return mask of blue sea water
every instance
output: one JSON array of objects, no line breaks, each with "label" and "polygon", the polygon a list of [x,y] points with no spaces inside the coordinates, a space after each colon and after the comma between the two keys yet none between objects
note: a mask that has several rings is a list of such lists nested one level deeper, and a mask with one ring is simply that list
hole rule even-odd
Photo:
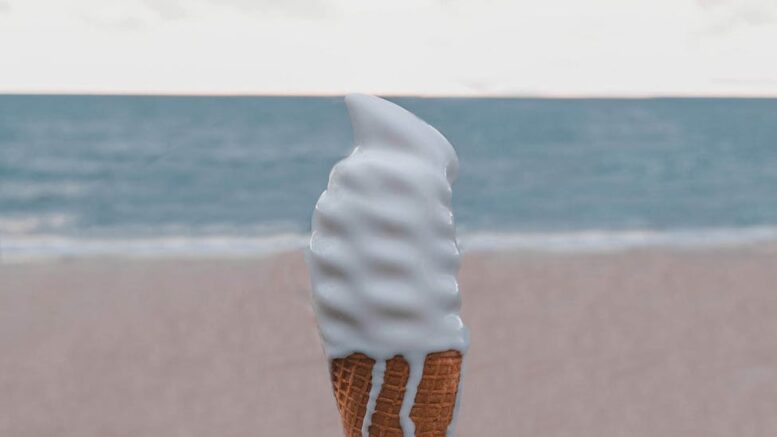
[{"label": "blue sea water", "polygon": [[[330,167],[353,148],[350,128],[342,97],[204,97],[0,95],[0,251],[4,257],[48,255],[110,254],[253,253],[303,245],[315,199],[325,187]],[[438,128],[451,140],[460,155],[461,173],[454,189],[454,209],[464,248],[522,247],[567,249],[647,244],[722,244],[777,239],[777,99],[446,99],[392,98]]]}]

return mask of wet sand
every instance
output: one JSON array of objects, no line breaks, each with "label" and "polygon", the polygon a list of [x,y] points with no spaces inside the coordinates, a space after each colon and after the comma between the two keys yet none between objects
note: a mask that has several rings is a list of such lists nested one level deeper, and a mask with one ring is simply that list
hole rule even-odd
[{"label": "wet sand", "polygon": [[[681,436],[777,436],[777,249],[763,247],[696,251],[648,250],[610,254],[478,253],[465,256],[461,277],[465,320],[473,331],[458,436],[628,437]],[[340,436],[339,419],[329,386],[326,366],[309,305],[307,272],[300,252],[259,259],[184,260],[78,260],[0,265],[0,435],[17,437],[196,436]]]}]

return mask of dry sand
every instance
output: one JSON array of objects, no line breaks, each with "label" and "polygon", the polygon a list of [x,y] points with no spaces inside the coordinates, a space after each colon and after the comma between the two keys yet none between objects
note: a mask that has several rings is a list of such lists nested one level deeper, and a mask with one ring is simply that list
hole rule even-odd
[{"label": "dry sand", "polygon": [[[643,251],[601,255],[471,254],[465,257],[461,278],[465,319],[473,334],[458,435],[550,437],[777,436],[777,252],[763,248],[708,251]],[[207,260],[80,260],[0,266],[0,437],[135,437],[340,436],[339,421],[308,300],[308,278],[301,254],[296,253],[261,259]]]}]

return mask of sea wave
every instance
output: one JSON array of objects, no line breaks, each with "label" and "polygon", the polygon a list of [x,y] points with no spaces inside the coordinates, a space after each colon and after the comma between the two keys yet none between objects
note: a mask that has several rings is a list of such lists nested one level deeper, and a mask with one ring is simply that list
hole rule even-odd
[{"label": "sea wave", "polygon": [[76,220],[75,216],[68,214],[55,213],[44,215],[27,215],[4,217],[0,217],[0,236],[9,234],[14,235],[26,235],[44,232],[51,232],[72,225]]},{"label": "sea wave", "polygon": [[0,186],[0,199],[4,200],[27,201],[31,201],[42,198],[70,199],[77,197],[82,197],[88,194],[90,187],[82,183],[70,181],[24,183],[4,181]]},{"label": "sea wave", "polygon": [[484,251],[521,250],[551,252],[609,252],[640,248],[660,247],[675,248],[709,248],[733,246],[743,246],[777,241],[777,226],[764,227],[661,230],[593,230],[546,233],[495,233],[477,232],[463,235],[460,239],[460,246],[463,251]]},{"label": "sea wave", "polygon": [[[169,257],[240,257],[263,256],[304,249],[309,243],[309,234],[287,232],[270,235],[252,236],[203,236],[199,237],[181,236],[173,237],[106,239],[81,238],[53,235],[0,235],[0,260],[12,262],[63,258],[96,257],[137,257],[144,258]],[[465,232],[460,234],[459,245],[463,252],[484,252],[517,251],[561,253],[602,253],[644,248],[678,248],[682,249],[736,247],[777,242],[777,226],[771,227],[696,229],[660,231],[652,230],[597,230],[537,233],[521,232]]]},{"label": "sea wave", "polygon": [[227,257],[260,256],[301,249],[307,245],[310,238],[306,235],[289,233],[257,237],[217,236],[189,237],[171,237],[124,239],[82,239],[52,235],[43,235],[13,236],[0,238],[0,258],[5,261],[23,261],[80,257],[212,257]]}]

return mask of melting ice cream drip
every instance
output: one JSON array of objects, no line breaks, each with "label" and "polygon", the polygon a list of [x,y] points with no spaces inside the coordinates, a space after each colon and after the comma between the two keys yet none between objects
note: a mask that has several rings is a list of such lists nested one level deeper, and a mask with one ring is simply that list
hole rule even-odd
[{"label": "melting ice cream drip", "polygon": [[[374,383],[381,383],[385,361],[402,354],[411,368],[400,415],[404,436],[413,436],[414,425],[409,415],[427,354],[455,349],[464,354],[468,346],[468,332],[460,318],[460,297],[457,280],[459,256],[451,207],[451,186],[457,175],[458,159],[452,146],[437,130],[399,106],[373,96],[348,95],[346,102],[353,126],[355,147],[352,153],[333,168],[327,189],[321,196],[314,212],[309,258],[313,287],[313,299],[323,343],[330,360],[361,352],[375,359]],[[368,428],[379,389],[372,389],[362,432]],[[455,416],[449,429],[454,428]]]}]

